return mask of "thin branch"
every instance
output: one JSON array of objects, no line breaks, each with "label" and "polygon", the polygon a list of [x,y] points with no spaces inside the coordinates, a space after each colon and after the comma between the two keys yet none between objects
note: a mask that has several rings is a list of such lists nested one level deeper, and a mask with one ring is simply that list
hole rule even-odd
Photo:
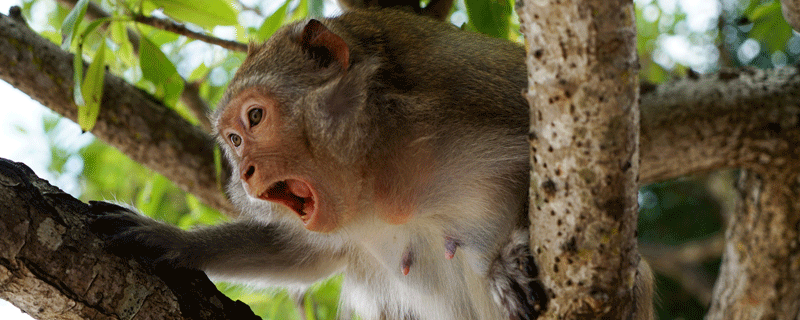
[{"label": "thin branch", "polygon": [[229,50],[247,52],[247,44],[231,40],[226,40],[214,37],[201,32],[190,31],[185,25],[170,20],[137,14],[133,15],[134,21],[167,31],[205,42],[211,44],[217,45]]},{"label": "thin branch", "polygon": [[709,238],[685,244],[677,247],[640,244],[639,250],[654,270],[680,283],[683,288],[698,299],[703,305],[708,306],[712,298],[713,277],[699,266],[704,262],[721,257],[724,248],[725,240],[721,233]]},{"label": "thin branch", "polygon": [[723,254],[725,240],[722,234],[718,234],[705,239],[691,242],[678,246],[662,246],[642,244],[640,247],[642,254],[648,257],[648,260],[668,260],[681,265],[697,265],[719,257]]},{"label": "thin branch", "polygon": [[251,11],[262,17],[266,16],[263,13],[263,12],[260,7],[256,5],[254,6],[249,6],[246,4],[240,1],[237,1],[237,4],[244,10]]}]

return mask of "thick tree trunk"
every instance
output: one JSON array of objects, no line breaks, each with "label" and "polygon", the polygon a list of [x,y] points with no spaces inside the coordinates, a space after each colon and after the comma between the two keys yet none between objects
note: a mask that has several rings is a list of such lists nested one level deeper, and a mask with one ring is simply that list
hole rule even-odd
[{"label": "thick tree trunk", "polygon": [[531,106],[531,147],[532,167],[530,196],[531,246],[541,270],[542,280],[552,299],[544,319],[563,319],[588,318],[625,319],[635,313],[633,286],[639,260],[636,244],[637,200],[639,161],[639,123],[637,63],[635,29],[635,14],[632,1],[526,1],[518,11],[526,38],[529,76],[528,99]]},{"label": "thick tree trunk", "polygon": [[0,298],[7,300],[35,318],[44,319],[258,319],[247,306],[238,301],[232,301],[217,290],[200,270],[157,270],[165,282],[144,270],[136,263],[105,252],[99,239],[86,228],[88,206],[35,176],[27,166],[0,158]]},{"label": "thick tree trunk", "polygon": [[751,171],[743,170],[739,182],[740,197],[736,212],[731,215],[727,223],[726,242],[720,273],[714,291],[714,297],[707,319],[712,320],[783,319],[797,319],[800,315],[800,225],[800,174],[796,169],[791,171],[785,170],[774,170],[760,175]]}]

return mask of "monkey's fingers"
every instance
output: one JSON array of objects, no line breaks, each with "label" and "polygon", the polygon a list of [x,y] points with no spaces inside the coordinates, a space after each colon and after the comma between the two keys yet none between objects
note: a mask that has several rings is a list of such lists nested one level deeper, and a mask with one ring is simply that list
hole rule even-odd
[{"label": "monkey's fingers", "polygon": [[95,209],[91,214],[96,215],[90,222],[90,230],[96,234],[105,241],[104,248],[111,253],[128,258],[134,258],[138,262],[148,268],[167,267],[173,268],[182,267],[191,267],[189,261],[177,263],[186,259],[183,249],[188,247],[180,229],[153,220],[120,206],[101,202],[92,202],[90,210]]},{"label": "monkey's fingers", "polygon": [[123,231],[143,224],[142,219],[138,214],[125,207],[116,204],[99,201],[90,201],[89,205],[88,213],[90,217],[89,226],[91,231],[104,239],[112,235],[118,234]]}]

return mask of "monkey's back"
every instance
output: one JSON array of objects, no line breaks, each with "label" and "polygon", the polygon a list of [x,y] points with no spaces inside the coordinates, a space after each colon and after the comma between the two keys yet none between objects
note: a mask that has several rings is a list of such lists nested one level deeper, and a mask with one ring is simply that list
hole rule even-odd
[{"label": "monkey's back", "polygon": [[[458,29],[453,25],[399,10],[387,9],[351,11],[329,21],[334,31],[340,30],[346,40],[356,45],[351,45],[351,53],[354,63],[376,56],[380,58],[381,67],[375,79],[387,92],[391,93],[425,98],[427,103],[414,104],[414,114],[429,114],[434,120],[444,115],[459,126],[495,126],[519,129],[521,135],[528,130],[528,104],[521,94],[527,83],[527,77],[524,64],[525,51],[522,46],[512,42]],[[426,108],[436,108],[429,112]]]}]

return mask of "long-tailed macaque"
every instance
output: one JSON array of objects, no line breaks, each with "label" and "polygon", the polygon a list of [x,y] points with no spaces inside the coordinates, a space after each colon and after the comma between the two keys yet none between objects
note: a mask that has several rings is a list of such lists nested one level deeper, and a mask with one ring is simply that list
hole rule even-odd
[{"label": "long-tailed macaque", "polygon": [[[521,93],[528,83],[522,46],[460,30],[449,24],[394,9],[355,10],[331,19],[308,20],[287,25],[262,45],[251,45],[247,57],[228,87],[214,118],[218,140],[234,170],[228,192],[246,220],[187,232],[107,203],[93,203],[95,210],[108,213],[95,221],[92,228],[105,235],[115,252],[133,252],[143,263],[202,269],[215,279],[267,285],[306,285],[338,273],[344,273],[342,300],[364,319],[535,319],[548,305],[547,293],[538,279],[538,269],[528,249],[528,190],[529,184],[528,105]],[[639,318],[650,318],[650,312],[640,312]]]}]

